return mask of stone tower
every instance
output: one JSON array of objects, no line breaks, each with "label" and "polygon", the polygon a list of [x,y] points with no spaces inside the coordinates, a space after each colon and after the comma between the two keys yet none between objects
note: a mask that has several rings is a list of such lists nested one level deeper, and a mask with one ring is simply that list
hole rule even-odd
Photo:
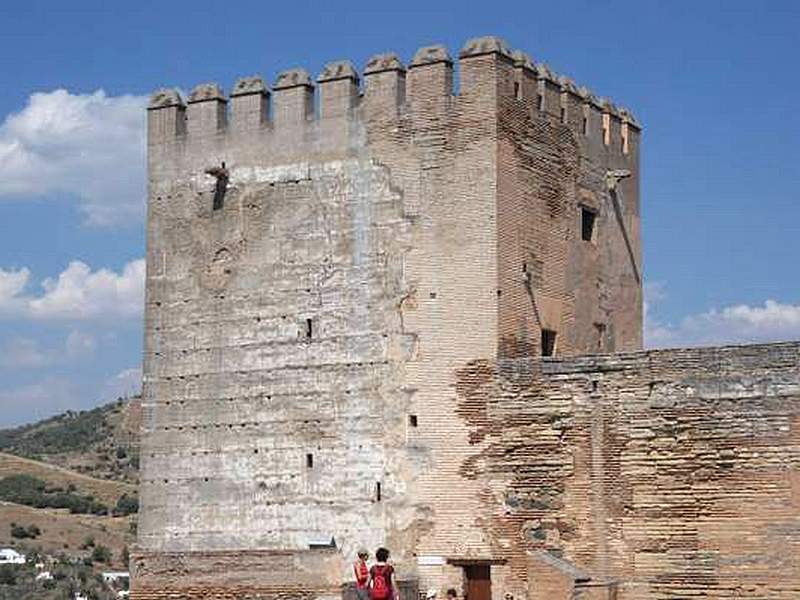
[{"label": "stone tower", "polygon": [[[314,82],[302,68],[281,73],[269,90],[258,76],[239,80],[227,97],[215,83],[196,87],[185,102],[176,91],[156,92],[148,109],[149,194],[141,506],[132,598],[271,598],[286,594],[315,597],[340,595],[357,547],[389,546],[405,590],[447,585],[459,571],[504,561],[475,517],[479,492],[462,459],[481,442],[470,431],[478,415],[456,399],[480,373],[480,362],[545,355],[565,356],[640,349],[642,317],[638,160],[640,127],[631,115],[492,37],[470,40],[458,54],[459,89],[454,91],[454,63],[444,46],[420,48],[406,68],[394,53],[369,59],[361,78],[350,62],[330,62]],[[606,183],[608,171],[630,171],[612,193]]]}]

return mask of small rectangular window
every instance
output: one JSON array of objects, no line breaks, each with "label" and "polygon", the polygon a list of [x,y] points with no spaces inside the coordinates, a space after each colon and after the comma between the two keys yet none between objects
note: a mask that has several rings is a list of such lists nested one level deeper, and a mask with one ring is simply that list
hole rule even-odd
[{"label": "small rectangular window", "polygon": [[409,415],[409,425],[412,427],[416,428],[418,425],[418,419],[417,415]]},{"label": "small rectangular window", "polygon": [[375,494],[376,502],[381,502],[382,498],[381,482],[376,482],[375,490]]},{"label": "small rectangular window", "polygon": [[593,211],[585,207],[581,207],[581,236],[583,241],[592,241],[594,238],[594,232],[596,217],[596,213]]},{"label": "small rectangular window", "polygon": [[587,135],[588,133],[588,119],[587,117],[583,117],[582,127],[582,131],[583,135]]},{"label": "small rectangular window", "polygon": [[555,351],[556,333],[555,331],[544,329],[542,329],[541,334],[541,356],[553,356]]},{"label": "small rectangular window", "polygon": [[306,320],[305,327],[305,335],[306,339],[311,339],[313,334],[313,322],[311,318],[307,318]]},{"label": "small rectangular window", "polygon": [[544,110],[544,96],[541,94],[537,94],[537,108],[540,112]]},{"label": "small rectangular window", "polygon": [[562,123],[566,123],[567,122],[566,113],[566,109],[565,107],[561,107],[560,112],[560,119]]},{"label": "small rectangular window", "polygon": [[314,464],[314,459],[313,454],[309,453],[307,454],[306,455],[306,466],[308,469],[312,469]]},{"label": "small rectangular window", "polygon": [[514,97],[517,99],[521,99],[522,97],[520,85],[517,81],[514,84]]}]

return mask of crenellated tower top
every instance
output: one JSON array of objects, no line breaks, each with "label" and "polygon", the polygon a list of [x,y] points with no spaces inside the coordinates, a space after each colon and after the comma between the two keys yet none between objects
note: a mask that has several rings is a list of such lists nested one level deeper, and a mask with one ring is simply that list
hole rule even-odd
[{"label": "crenellated tower top", "polygon": [[[366,113],[381,111],[393,114],[411,113],[417,100],[428,101],[469,94],[471,82],[479,82],[481,78],[462,77],[458,94],[454,88],[454,61],[444,45],[428,45],[417,50],[406,67],[396,53],[376,54],[368,60],[363,70],[363,81],[354,65],[346,60],[328,62],[314,80],[304,68],[285,70],[277,76],[270,89],[260,76],[240,78],[233,87],[229,99],[219,85],[210,82],[195,87],[185,102],[176,89],[161,89],[154,93],[148,107],[151,118],[149,144],[160,144],[176,137],[216,135],[228,131],[243,133],[251,130],[283,126],[287,124],[335,118],[362,108]],[[582,135],[600,137],[606,145],[627,151],[628,143],[625,139],[631,129],[640,130],[641,126],[631,111],[595,94],[566,76],[557,74],[546,63],[534,61],[526,52],[511,49],[502,38],[489,36],[469,39],[458,54],[460,69],[464,69],[464,62],[488,55],[493,55],[513,66],[515,73],[514,89],[505,91],[533,104],[535,110],[570,125]],[[434,69],[441,74],[431,78],[414,76],[415,69]],[[621,138],[618,145],[614,139],[615,135]]]}]

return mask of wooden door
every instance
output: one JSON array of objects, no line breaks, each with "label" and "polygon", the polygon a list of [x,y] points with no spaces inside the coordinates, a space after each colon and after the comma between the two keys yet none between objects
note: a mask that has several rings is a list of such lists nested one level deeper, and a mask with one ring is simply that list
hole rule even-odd
[{"label": "wooden door", "polygon": [[491,591],[490,566],[486,565],[470,565],[464,567],[467,582],[466,591],[466,600],[491,600]]}]

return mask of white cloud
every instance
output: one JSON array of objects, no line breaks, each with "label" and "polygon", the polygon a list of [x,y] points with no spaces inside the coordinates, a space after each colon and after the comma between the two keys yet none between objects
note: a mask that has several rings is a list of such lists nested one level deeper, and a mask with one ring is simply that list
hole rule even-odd
[{"label": "white cloud", "polygon": [[41,367],[47,365],[51,362],[51,356],[40,348],[38,342],[32,339],[17,337],[6,341],[0,349],[0,368],[22,368]]},{"label": "white cloud", "polygon": [[0,128],[0,197],[32,198],[54,193],[66,193],[75,196],[89,223],[102,226],[114,225],[141,219],[144,212],[145,182],[145,96],[127,96],[109,97],[101,90],[88,94],[73,94],[60,88],[52,92],[31,94],[27,104],[20,112],[7,116]]},{"label": "white cloud", "polygon": [[28,268],[23,268],[18,270],[6,270],[0,269],[0,315],[4,313],[15,313],[24,307],[24,301],[21,296],[28,282],[30,275]]},{"label": "white cloud", "polygon": [[27,268],[16,270],[0,270],[0,316],[13,317],[25,317],[33,319],[92,320],[103,320],[121,318],[134,318],[141,315],[144,301],[145,273],[145,259],[137,259],[126,264],[120,274],[105,268],[94,271],[86,264],[80,261],[72,261],[64,271],[55,278],[47,278],[42,283],[43,293],[37,296],[25,292],[31,274]]},{"label": "white cloud", "polygon": [[706,339],[736,342],[752,342],[800,339],[800,305],[785,304],[769,299],[761,306],[736,305],[717,310],[713,309],[699,315],[686,317],[681,323],[681,329],[699,334]]},{"label": "white cloud", "polygon": [[650,348],[663,347],[692,346],[782,341],[800,339],[800,305],[785,304],[771,299],[765,301],[763,306],[734,305],[718,309],[713,309],[699,314],[686,316],[677,324],[664,323],[653,317],[653,307],[666,297],[663,284],[645,285],[645,345]]},{"label": "white cloud", "polygon": [[56,279],[48,278],[43,281],[44,295],[24,298],[24,312],[29,316],[36,319],[62,319],[81,320],[137,317],[142,313],[144,298],[145,260],[139,259],[128,263],[119,274],[107,269],[92,271],[90,267],[81,261],[73,261]]},{"label": "white cloud", "polygon": [[131,397],[141,392],[142,384],[142,372],[141,368],[128,368],[118,373],[106,381],[104,387],[105,391],[104,393],[106,398],[113,399],[120,397]]}]

